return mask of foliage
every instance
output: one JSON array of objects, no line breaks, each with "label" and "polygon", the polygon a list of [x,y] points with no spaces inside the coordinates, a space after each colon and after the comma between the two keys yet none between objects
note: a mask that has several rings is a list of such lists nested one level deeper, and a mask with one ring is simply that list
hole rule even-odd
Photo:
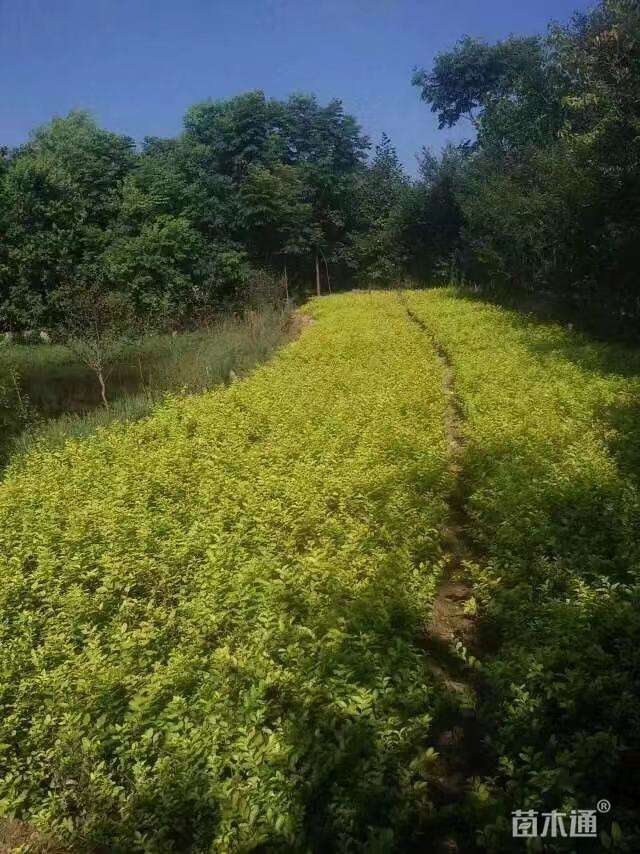
[{"label": "foliage", "polygon": [[296,331],[290,310],[268,307],[264,292],[259,292],[257,306],[238,315],[208,316],[207,324],[195,331],[176,334],[150,334],[124,342],[109,376],[109,409],[104,408],[94,373],[67,348],[56,344],[38,346],[13,344],[0,348],[0,374],[3,379],[2,416],[3,446],[0,464],[16,459],[36,446],[61,447],[69,437],[86,437],[116,420],[133,421],[148,416],[167,394],[188,394],[201,392],[245,375],[258,364],[267,360]]},{"label": "foliage", "polygon": [[[640,748],[640,623],[637,615],[640,510],[637,355],[446,291],[406,292],[403,303],[378,292],[318,300],[310,306],[316,324],[249,380],[200,397],[170,399],[143,422],[110,428],[54,451],[39,446],[13,466],[0,490],[1,639],[6,653],[0,685],[3,811],[79,849],[103,846],[115,851],[288,849],[395,850],[426,844],[432,820],[469,822],[489,850],[510,850],[510,809],[584,809],[607,797],[614,806],[607,837],[632,850],[638,834],[634,759]],[[473,548],[474,619],[491,644],[480,650],[481,716],[498,767],[455,812],[439,810],[433,782],[435,723],[451,702],[430,676],[417,641],[442,570],[452,487],[441,371],[431,339],[448,353],[463,417],[459,475]],[[407,319],[405,303],[427,330]]]},{"label": "foliage", "polygon": [[240,191],[242,214],[242,226],[245,231],[245,240],[250,245],[255,256],[267,268],[287,257],[302,254],[320,238],[312,221],[312,207],[308,199],[309,191],[299,171],[289,165],[280,165],[270,170],[263,166],[250,166]]},{"label": "foliage", "polygon": [[59,288],[56,293],[56,308],[60,317],[57,332],[61,339],[80,361],[94,372],[100,387],[102,401],[107,410],[109,405],[106,390],[106,383],[115,364],[137,333],[134,312],[128,299],[120,293],[104,291],[96,287],[79,286],[74,288]]},{"label": "foliage", "polygon": [[443,423],[444,397],[434,352],[390,294],[327,299],[312,304],[315,325],[249,380],[203,396],[170,400],[145,421],[112,428],[56,452],[35,450],[0,485],[1,663],[2,809],[79,848],[105,847],[114,851],[248,850],[254,847],[388,850],[418,831],[431,806],[422,760],[438,703],[416,641],[439,571],[438,529],[444,522],[449,476]]},{"label": "foliage", "polygon": [[494,637],[494,653],[482,662],[488,683],[484,714],[493,731],[493,746],[501,762],[495,796],[503,801],[507,822],[487,830],[485,842],[498,850],[509,850],[509,809],[587,809],[606,797],[614,806],[613,814],[629,837],[639,833],[636,795],[640,788],[637,766],[626,762],[640,750],[640,618],[637,607],[640,590],[640,483],[637,476],[640,457],[640,361],[636,352],[594,342],[553,325],[536,323],[522,316],[438,290],[408,296],[409,304],[448,353],[454,368],[457,393],[464,409],[466,442],[462,472],[473,540],[482,559],[474,571],[481,616],[488,637]]},{"label": "foliage", "polygon": [[437,55],[432,72],[417,69],[411,82],[421,88],[421,97],[438,114],[439,128],[452,127],[462,118],[468,119],[479,134],[480,145],[506,143],[510,145],[520,136],[519,142],[531,144],[532,112],[535,116],[546,115],[547,127],[541,124],[537,128],[538,135],[549,131],[549,123],[554,117],[554,110],[546,110],[552,78],[546,65],[544,46],[538,37],[512,37],[494,45],[466,36],[451,51]]},{"label": "foliage", "polygon": [[348,252],[356,222],[353,184],[364,167],[369,142],[337,99],[322,107],[313,96],[295,95],[284,101],[268,100],[258,90],[223,101],[205,101],[187,110],[183,133],[173,140],[147,138],[139,151],[128,138],[101,129],[87,113],[74,112],[38,129],[28,143],[13,152],[0,151],[0,326],[14,330],[50,325],[55,318],[56,291],[86,284],[127,295],[139,316],[169,314],[176,325],[188,324],[205,304],[218,308],[242,303],[245,287],[257,268],[279,276],[285,270],[293,288],[312,277],[316,258],[322,256],[327,279],[349,276],[353,264]]},{"label": "foliage", "polygon": [[356,204],[359,228],[354,229],[354,262],[359,272],[360,278],[368,284],[391,284],[401,273],[404,266],[403,246],[394,221],[394,215],[409,190],[409,184],[390,139],[384,133],[369,168],[360,175],[356,188]]},{"label": "foliage", "polygon": [[192,105],[185,114],[183,131],[173,139],[146,138],[139,151],[128,138],[100,129],[88,115],[76,111],[37,130],[29,142],[15,151],[0,150],[0,325],[7,330],[49,325],[56,288],[86,282],[129,295],[138,313],[169,313],[177,325],[187,324],[207,306],[241,305],[251,276],[258,270],[285,277],[292,291],[308,291],[313,279],[320,290],[368,283],[387,285],[408,275],[431,281],[468,281],[486,287],[551,294],[621,317],[640,315],[637,269],[640,265],[637,225],[640,218],[640,8],[635,0],[601,0],[595,8],[539,36],[513,36],[492,44],[468,36],[435,58],[432,69],[415,69],[413,83],[445,129],[469,121],[469,139],[457,147],[446,146],[438,158],[424,151],[417,181],[405,176],[391,142],[384,134],[368,164],[369,141],[337,98],[322,106],[313,95],[295,94],[283,100],[269,99],[259,90]]},{"label": "foliage", "polygon": [[100,129],[86,113],[73,112],[65,119],[56,119],[34,133],[31,140],[11,156],[3,177],[2,203],[6,245],[6,257],[0,297],[0,316],[10,328],[37,325],[46,315],[48,297],[60,286],[79,280],[99,281],[101,277],[100,256],[108,242],[109,228],[118,208],[118,189],[134,162],[133,143],[130,139]]},{"label": "foliage", "polygon": [[640,168],[640,98],[640,8],[634,0],[603,0],[593,11],[575,17],[566,27],[553,26],[545,38],[513,38],[491,45],[467,38],[436,58],[432,71],[418,70],[413,77],[424,99],[438,115],[441,127],[452,126],[465,117],[472,120],[476,140],[462,147],[467,163],[456,179],[455,197],[461,213],[460,226],[450,245],[458,244],[457,265],[461,275],[484,285],[557,293],[614,313],[638,314],[638,284],[635,272],[640,262],[637,233]]},{"label": "foliage", "polygon": [[135,231],[116,236],[103,255],[106,277],[135,307],[139,316],[172,316],[177,324],[185,313],[185,306],[192,308],[194,301],[194,291],[205,282],[207,249],[202,238],[191,226],[185,218],[162,214],[143,223]]},{"label": "foliage", "polygon": [[402,193],[395,208],[390,212],[388,229],[403,261],[402,270],[419,279],[430,281],[444,280],[450,282],[458,264],[461,247],[460,233],[464,222],[457,194],[460,179],[465,169],[465,154],[453,146],[446,146],[438,159],[429,150],[423,150],[420,162],[420,179]]}]

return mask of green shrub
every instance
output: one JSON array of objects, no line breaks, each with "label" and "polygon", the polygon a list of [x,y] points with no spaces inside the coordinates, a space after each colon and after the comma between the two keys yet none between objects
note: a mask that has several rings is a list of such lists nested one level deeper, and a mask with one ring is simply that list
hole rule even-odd
[{"label": "green shrub", "polygon": [[299,850],[391,850],[416,831],[431,809],[422,760],[439,700],[429,681],[417,641],[440,569],[439,531],[448,512],[442,496],[450,487],[443,422],[444,399],[436,356],[391,294],[328,298],[313,304],[314,326],[248,380],[197,397],[169,400],[146,421],[112,427],[56,451],[34,450],[0,487],[0,640],[3,650],[0,678],[0,801],[4,813],[29,822],[81,851],[103,846],[112,851]]},{"label": "green shrub", "polygon": [[[464,410],[466,442],[463,471],[470,531],[481,557],[476,579],[488,635],[498,637],[498,651],[485,662],[489,688],[484,716],[494,723],[494,747],[501,763],[499,782],[508,809],[592,809],[600,798],[608,798],[627,833],[638,832],[637,794],[640,790],[639,771],[624,766],[625,750],[640,750],[640,494],[637,463],[640,458],[640,356],[632,351],[592,342],[555,325],[545,324],[441,289],[407,296],[410,306],[446,350],[453,364],[457,392]],[[498,844],[508,848],[504,836]]]}]

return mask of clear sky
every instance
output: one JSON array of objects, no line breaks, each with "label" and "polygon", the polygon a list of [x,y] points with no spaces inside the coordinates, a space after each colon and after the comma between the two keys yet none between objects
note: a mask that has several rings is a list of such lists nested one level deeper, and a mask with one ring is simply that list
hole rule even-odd
[{"label": "clear sky", "polygon": [[573,11],[593,5],[585,0],[0,0],[0,144],[14,146],[25,140],[32,128],[73,108],[88,108],[105,127],[142,139],[146,135],[169,136],[178,132],[187,105],[208,97],[221,98],[259,87],[270,97],[283,97],[293,91],[315,92],[322,101],[339,96],[375,142],[383,130],[391,137],[404,163],[413,173],[416,153],[423,144],[439,149],[447,138],[459,139],[465,132],[437,131],[437,122],[409,82],[413,66],[429,66],[436,52],[449,48],[461,35],[468,34],[493,40],[514,33],[542,32],[550,19],[566,21]]}]

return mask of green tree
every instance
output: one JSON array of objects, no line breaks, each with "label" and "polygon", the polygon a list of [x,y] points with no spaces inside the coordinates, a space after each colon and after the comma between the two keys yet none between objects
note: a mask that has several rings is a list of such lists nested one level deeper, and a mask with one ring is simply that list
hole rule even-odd
[{"label": "green tree", "polygon": [[7,248],[5,277],[10,282],[2,304],[2,320],[8,326],[37,324],[45,317],[48,297],[58,287],[72,281],[100,281],[104,273],[100,257],[110,240],[110,231],[119,210],[121,186],[134,164],[133,142],[129,138],[100,129],[87,113],[75,112],[64,118],[56,119],[36,131],[30,141],[19,149],[9,162],[4,179],[4,224]]},{"label": "green tree", "polygon": [[452,127],[462,119],[468,120],[477,136],[477,145],[483,148],[494,148],[505,151],[547,141],[559,132],[562,125],[562,112],[559,97],[561,75],[557,74],[545,43],[540,37],[511,37],[492,45],[478,39],[465,37],[450,51],[436,55],[433,70],[416,69],[411,82],[421,89],[421,97],[438,116],[439,128]]},{"label": "green tree", "polygon": [[106,279],[114,289],[128,294],[140,315],[171,313],[179,317],[188,306],[192,289],[202,282],[205,275],[204,263],[207,256],[207,247],[202,238],[183,217],[160,214],[144,223],[133,233],[116,237],[104,253],[103,260]]},{"label": "green tree", "polygon": [[269,146],[269,139],[275,134],[273,118],[277,110],[266,99],[263,91],[252,91],[225,101],[205,101],[194,105],[188,110],[184,120],[185,132],[188,139],[203,146],[209,160],[209,166],[217,173],[239,180],[252,164],[265,162]]},{"label": "green tree", "polygon": [[297,255],[306,249],[313,238],[311,222],[312,208],[307,199],[308,191],[299,168],[287,165],[276,165],[270,169],[264,166],[253,165],[248,171],[240,189],[240,203],[244,242],[251,247],[251,254],[262,264],[271,267],[285,263],[288,255]]},{"label": "green tree", "polygon": [[355,262],[359,279],[366,283],[374,282],[389,283],[400,274],[406,260],[403,250],[402,232],[397,227],[397,212],[402,202],[411,191],[409,182],[400,163],[397,153],[388,136],[383,133],[370,165],[359,174],[356,184],[358,215],[357,230],[353,237]]},{"label": "green tree", "polygon": [[451,126],[464,118],[470,118],[477,134],[456,184],[455,196],[463,220],[459,261],[465,274],[478,281],[534,290],[552,290],[567,298],[596,301],[614,311],[640,312],[640,290],[635,273],[640,261],[637,227],[640,214],[640,8],[634,0],[604,0],[593,11],[576,16],[566,27],[553,26],[546,38],[511,38],[493,45],[466,38],[435,60],[433,71],[416,71],[413,81],[438,117],[441,127]]},{"label": "green tree", "polygon": [[348,246],[355,215],[354,177],[363,166],[368,144],[354,118],[345,113],[340,101],[334,100],[322,107],[313,95],[295,94],[285,101],[269,100],[258,90],[226,101],[207,101],[193,106],[186,114],[184,134],[176,141],[148,140],[144,150],[142,172],[148,187],[156,187],[155,198],[169,198],[174,213],[177,209],[207,238],[237,249],[242,248],[254,262],[276,267],[282,262],[298,280],[305,279],[321,259],[328,280],[330,264],[338,274],[347,272],[350,262]]},{"label": "green tree", "polygon": [[124,294],[106,291],[97,285],[89,283],[79,283],[61,287],[56,291],[55,300],[59,318],[56,328],[57,335],[79,360],[95,374],[104,407],[108,410],[107,382],[115,364],[125,349],[140,332],[132,305]]},{"label": "green tree", "polygon": [[75,112],[37,130],[31,141],[14,153],[0,156],[0,224],[4,239],[0,248],[0,323],[11,328],[45,324],[57,316],[52,296],[61,288],[93,286],[128,296],[138,313],[171,313],[180,321],[196,306],[238,302],[253,265],[288,274],[292,281],[308,282],[315,266],[319,287],[321,261],[327,285],[331,274],[347,276],[352,272],[351,234],[357,223],[356,177],[363,171],[368,141],[337,99],[323,106],[311,95],[296,94],[285,100],[269,100],[258,90],[223,101],[206,101],[192,106],[185,116],[183,132],[173,139],[147,138],[137,151],[131,139],[103,130],[86,113]]}]

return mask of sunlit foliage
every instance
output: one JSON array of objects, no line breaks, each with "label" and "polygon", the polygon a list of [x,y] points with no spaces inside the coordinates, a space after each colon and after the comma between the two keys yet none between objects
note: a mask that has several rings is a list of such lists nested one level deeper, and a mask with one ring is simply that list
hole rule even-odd
[{"label": "sunlit foliage", "polygon": [[392,294],[328,299],[311,305],[315,323],[274,361],[226,390],[169,402],[146,421],[112,428],[56,452],[35,452],[0,486],[0,639],[3,651],[0,675],[1,807],[84,850],[100,844],[117,851],[246,850],[263,843],[292,849],[389,845],[429,815],[430,797],[421,762],[437,705],[417,642],[440,569],[439,531],[448,512],[442,496],[449,488],[441,379],[433,350]]},{"label": "sunlit foliage", "polygon": [[[478,565],[470,567],[483,608],[482,626],[493,640],[484,652],[489,689],[485,704],[500,765],[498,798],[506,797],[512,808],[584,808],[605,797],[617,806],[619,819],[637,823],[637,794],[640,782],[632,757],[639,750],[640,716],[640,483],[638,479],[640,456],[640,358],[632,350],[599,344],[556,325],[545,324],[445,291],[409,295],[408,303],[446,350],[454,365],[456,387],[465,415],[466,442],[462,475],[469,517],[469,533],[476,545]],[[510,825],[505,821],[501,833],[508,835]]]}]

